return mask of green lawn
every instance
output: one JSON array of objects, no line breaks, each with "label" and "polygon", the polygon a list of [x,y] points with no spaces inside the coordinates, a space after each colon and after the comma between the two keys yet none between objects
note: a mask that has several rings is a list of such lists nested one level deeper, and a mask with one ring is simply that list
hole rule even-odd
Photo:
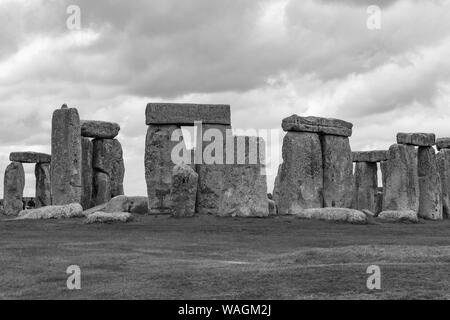
[{"label": "green lawn", "polygon": [[[82,219],[43,221],[0,221],[0,299],[108,299],[327,299],[404,299],[419,298],[423,299],[450,298],[450,221],[413,224],[386,224],[352,225],[302,220],[291,217],[279,217],[263,219],[219,218],[208,216],[185,219],[165,217],[138,216],[132,224],[84,225]],[[82,290],[69,291],[66,287],[66,268],[70,265],[80,265],[82,276]],[[366,268],[373,263],[381,267],[381,291],[371,291],[366,288]]]}]

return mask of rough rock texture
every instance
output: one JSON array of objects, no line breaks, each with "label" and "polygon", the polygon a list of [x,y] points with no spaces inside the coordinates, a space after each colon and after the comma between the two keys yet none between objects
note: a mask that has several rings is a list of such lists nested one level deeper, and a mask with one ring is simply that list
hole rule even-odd
[{"label": "rough rock texture", "polygon": [[86,120],[81,120],[81,134],[83,137],[87,137],[101,139],[111,139],[115,138],[118,134],[120,130],[119,124],[115,123],[102,121]]},{"label": "rough rock texture", "polygon": [[278,214],[278,209],[275,201],[271,199],[268,199],[268,204],[269,216],[274,216]]},{"label": "rough rock texture", "polygon": [[272,195],[273,200],[278,204],[280,199],[280,193],[279,195],[280,189],[280,177],[282,168],[282,164],[280,164],[278,168],[277,175],[274,182],[274,186],[273,190]]},{"label": "rough rock texture", "polygon": [[353,167],[351,150],[348,138],[329,135],[323,135],[321,139],[323,162],[323,199],[324,207],[333,207],[350,208],[352,204],[353,192]]},{"label": "rough rock texture", "polygon": [[384,220],[394,222],[418,222],[418,217],[416,212],[411,210],[389,210],[385,211],[382,211],[378,216],[378,218]]},{"label": "rough rock texture", "polygon": [[322,193],[323,183],[322,150],[319,135],[315,133],[303,132],[288,132],[284,137],[282,149],[283,164],[279,176],[279,194],[277,202],[279,210],[279,214],[287,214],[293,210],[298,211],[301,209],[323,207],[323,201]]},{"label": "rough rock texture", "polygon": [[419,207],[418,216],[425,219],[435,220],[439,220],[443,219],[442,188],[440,177],[437,166],[434,147],[419,147],[418,152],[418,165],[419,187]]},{"label": "rough rock texture", "polygon": [[99,171],[94,171],[93,188],[93,194],[92,198],[94,206],[100,205],[104,203],[107,203],[111,198],[111,184],[110,180],[109,175],[103,172]]},{"label": "rough rock texture", "polygon": [[192,168],[192,167],[186,164],[178,164],[180,165],[175,165],[172,171],[172,185],[171,189],[172,209],[172,216],[179,217],[189,217],[195,215],[197,190],[198,184],[198,175]]},{"label": "rough rock texture", "polygon": [[107,203],[103,203],[103,204],[96,206],[93,207],[83,211],[83,215],[86,217],[91,214],[100,211],[104,211],[107,205]]},{"label": "rough rock texture", "polygon": [[81,204],[85,210],[92,207],[94,204],[92,197],[93,193],[93,169],[92,165],[93,157],[93,145],[92,141],[88,138],[83,137],[82,140],[82,189]]},{"label": "rough rock texture", "polygon": [[14,152],[10,153],[9,159],[13,162],[30,163],[50,163],[51,161],[51,155],[43,153],[34,152],[30,152],[29,151],[25,152]]},{"label": "rough rock texture", "polygon": [[446,219],[450,218],[450,149],[443,149],[437,153],[436,158],[437,166],[440,177],[442,190],[443,211],[443,215]]},{"label": "rough rock texture", "polygon": [[435,134],[431,133],[398,133],[397,136],[397,143],[400,144],[404,144],[418,146],[433,146],[435,143]]},{"label": "rough rock texture", "polygon": [[46,206],[50,206],[52,203],[51,192],[50,167],[50,163],[37,163],[35,166],[36,188],[35,197],[35,207],[37,208]]},{"label": "rough rock texture", "polygon": [[382,211],[383,205],[383,191],[378,190],[375,197],[376,207],[375,212],[374,212],[376,216]]},{"label": "rough rock texture", "polygon": [[113,213],[105,212],[96,212],[87,216],[87,217],[84,223],[88,224],[97,223],[104,223],[123,222],[127,222],[132,221],[132,216],[130,213],[126,212],[111,212]]},{"label": "rough rock texture", "polygon": [[[124,195],[120,195],[113,198],[107,203],[105,208],[101,211],[107,212],[127,212],[140,214],[144,214],[148,213],[148,198],[146,197],[135,196],[129,197]],[[102,210],[95,210],[100,211]]]},{"label": "rough rock texture", "polygon": [[415,147],[411,145],[394,144],[390,148],[390,159],[381,163],[382,176],[383,182],[383,211],[392,210],[411,210],[418,213],[419,205],[419,183],[417,167],[417,153]]},{"label": "rough rock texture", "polygon": [[78,203],[74,203],[66,205],[55,205],[43,207],[36,209],[24,210],[19,213],[18,220],[31,219],[58,219],[67,218],[84,217],[83,210],[82,206]]},{"label": "rough rock texture", "polygon": [[344,208],[333,208],[329,207],[327,208],[321,208],[301,209],[298,211],[292,211],[292,214],[300,218],[333,221],[345,222],[359,224],[366,224],[367,220],[366,214],[360,211],[352,209]]},{"label": "rough rock texture", "polygon": [[17,215],[23,208],[23,204],[22,200],[23,196],[23,192],[25,184],[25,175],[22,163],[16,162],[11,162],[7,167],[5,171],[4,178],[4,193],[3,197],[4,201],[3,203],[4,207],[4,214],[9,216],[13,215]]},{"label": "rough rock texture", "polygon": [[61,205],[73,203],[79,203],[81,200],[82,187],[81,170],[81,130],[80,121],[77,109],[64,107],[62,109],[54,110],[52,121],[51,151],[52,149],[51,166],[51,185],[52,203],[55,205]]},{"label": "rough rock texture", "polygon": [[352,130],[353,124],[342,120],[329,118],[311,117],[302,117],[297,115],[293,115],[289,117],[282,120],[282,127],[284,131],[309,132],[319,133],[324,134],[335,135],[348,137],[352,135]]},{"label": "rough rock texture", "polygon": [[[236,159],[236,163],[243,163],[243,164],[226,165],[225,174],[224,188],[220,198],[218,215],[223,216],[258,217],[269,216],[269,211],[267,193],[267,185],[264,167],[261,162],[264,157],[259,149],[265,142],[260,138],[250,137],[234,137],[234,142]],[[244,152],[241,162],[237,162],[239,148],[237,147],[240,138],[243,144],[242,152]],[[251,141],[255,141],[256,150],[253,151],[257,159],[252,159],[251,152]]]},{"label": "rough rock texture", "polygon": [[371,151],[358,151],[352,152],[352,158],[353,162],[378,162],[385,161],[389,159],[389,151],[387,150],[375,150]]},{"label": "rough rock texture", "polygon": [[194,121],[201,121],[205,124],[214,124],[231,125],[231,119],[230,106],[228,105],[189,104],[181,103],[148,103],[146,110],[146,125],[193,125]]},{"label": "rough rock texture", "polygon": [[129,210],[127,210],[131,213],[138,214],[148,214],[148,197],[140,196],[132,196],[128,197],[129,206]]},{"label": "rough rock texture", "polygon": [[355,172],[354,176],[355,184],[355,199],[354,208],[361,211],[364,209],[370,210],[372,212],[376,212],[376,196],[378,188],[377,183],[378,183],[377,176],[377,163],[369,162],[358,162],[355,166]]},{"label": "rough rock texture", "polygon": [[145,175],[147,186],[149,214],[171,214],[172,203],[170,195],[170,191],[172,183],[172,171],[174,164],[171,158],[171,150],[179,143],[171,140],[172,132],[180,128],[176,125],[158,126],[150,125],[147,132],[145,154]]},{"label": "rough rock texture", "polygon": [[450,137],[446,137],[444,138],[440,138],[436,139],[436,146],[439,151],[442,149],[450,149]]}]

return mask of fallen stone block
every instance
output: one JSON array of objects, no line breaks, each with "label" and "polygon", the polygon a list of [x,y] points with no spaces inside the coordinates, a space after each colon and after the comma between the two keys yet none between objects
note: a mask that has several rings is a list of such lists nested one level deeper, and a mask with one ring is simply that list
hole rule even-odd
[{"label": "fallen stone block", "polygon": [[418,216],[425,219],[434,220],[443,220],[442,188],[441,179],[438,171],[434,147],[419,147],[418,152],[418,165],[419,187],[419,207]]},{"label": "fallen stone block", "polygon": [[336,207],[332,208],[328,207],[326,208],[318,208],[302,209],[298,211],[294,211],[290,212],[297,217],[305,219],[312,219],[330,221],[344,222],[358,224],[366,224],[367,220],[366,214],[360,211],[352,209],[344,208],[338,208]]},{"label": "fallen stone block", "polygon": [[374,163],[388,160],[389,158],[389,151],[387,150],[374,150],[372,151],[358,151],[352,152],[352,158],[353,162],[367,162]]},{"label": "fallen stone block", "polygon": [[42,219],[58,219],[69,218],[84,217],[82,205],[78,203],[73,203],[66,205],[55,205],[43,207],[35,209],[25,210],[21,211],[16,219],[18,220],[35,219],[37,220]]},{"label": "fallen stone block", "polygon": [[104,211],[107,205],[107,203],[103,203],[103,204],[96,206],[93,207],[83,211],[83,215],[86,217],[91,214],[96,212],[103,211]]},{"label": "fallen stone block", "polygon": [[327,118],[315,117],[311,116],[307,117],[302,117],[297,115],[293,115],[282,120],[282,127],[284,131],[307,132],[312,132],[316,133],[334,135],[348,137],[352,136],[352,130],[353,124],[339,119]]},{"label": "fallen stone block", "polygon": [[213,124],[230,125],[231,123],[230,105],[196,104],[174,103],[148,103],[146,110],[146,125],[193,125],[195,121],[201,121],[205,124]]},{"label": "fallen stone block", "polygon": [[119,124],[110,122],[90,120],[81,120],[81,135],[84,137],[94,138],[101,139],[113,139],[119,134],[120,128]]},{"label": "fallen stone block", "polygon": [[400,144],[404,144],[418,146],[433,146],[435,143],[435,134],[431,133],[397,133],[397,143]]},{"label": "fallen stone block", "polygon": [[436,139],[436,146],[439,152],[442,149],[450,149],[450,137],[446,137],[444,138],[440,138]]},{"label": "fallen stone block", "polygon": [[11,162],[7,167],[5,171],[4,178],[4,188],[3,190],[4,194],[3,198],[4,214],[9,216],[13,216],[18,214],[23,208],[23,202],[22,202],[25,183],[25,176],[24,169],[22,163],[18,162]]},{"label": "fallen stone block", "polygon": [[97,210],[95,211],[114,212],[127,212],[139,214],[148,214],[148,198],[143,196],[130,196],[120,195],[113,198],[108,202],[103,210]]},{"label": "fallen stone block", "polygon": [[132,221],[132,216],[130,213],[126,212],[115,212],[111,213],[107,212],[96,212],[87,216],[87,217],[84,223],[86,224],[99,223],[109,223],[120,222],[125,223],[131,221]]},{"label": "fallen stone block", "polygon": [[12,152],[9,157],[10,161],[16,162],[27,163],[50,163],[51,161],[51,155],[43,153],[27,151],[25,152]]},{"label": "fallen stone block", "polygon": [[378,216],[379,219],[388,221],[393,222],[411,222],[416,223],[418,222],[418,218],[417,213],[411,210],[385,210],[387,211],[382,211]]}]

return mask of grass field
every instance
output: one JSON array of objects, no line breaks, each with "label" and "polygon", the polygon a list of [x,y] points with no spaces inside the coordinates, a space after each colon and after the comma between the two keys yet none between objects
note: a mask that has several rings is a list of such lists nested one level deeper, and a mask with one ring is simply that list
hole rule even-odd
[{"label": "grass field", "polygon": [[[433,299],[450,299],[450,221],[413,224],[386,224],[352,225],[302,220],[291,217],[279,217],[263,219],[223,218],[204,216],[188,219],[178,219],[167,217],[139,216],[129,224],[85,225],[81,219],[53,221],[0,221],[0,298],[7,299],[215,299]],[[370,291],[366,287],[366,268],[373,263],[381,268],[381,290]],[[80,265],[82,290],[68,290],[66,286],[66,268],[70,265]]]}]

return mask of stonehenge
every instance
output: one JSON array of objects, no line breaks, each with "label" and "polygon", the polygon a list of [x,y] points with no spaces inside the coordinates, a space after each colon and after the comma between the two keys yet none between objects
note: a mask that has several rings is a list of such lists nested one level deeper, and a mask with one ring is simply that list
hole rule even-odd
[{"label": "stonehenge", "polygon": [[436,155],[436,159],[441,185],[442,195],[443,213],[443,217],[449,219],[450,217],[450,138],[443,138],[441,139],[437,139],[436,142],[439,151]]},{"label": "stonehenge", "polygon": [[23,208],[23,204],[22,200],[25,183],[25,175],[22,163],[18,162],[11,162],[7,167],[5,171],[4,180],[4,214],[9,216],[13,216],[18,214]]}]

